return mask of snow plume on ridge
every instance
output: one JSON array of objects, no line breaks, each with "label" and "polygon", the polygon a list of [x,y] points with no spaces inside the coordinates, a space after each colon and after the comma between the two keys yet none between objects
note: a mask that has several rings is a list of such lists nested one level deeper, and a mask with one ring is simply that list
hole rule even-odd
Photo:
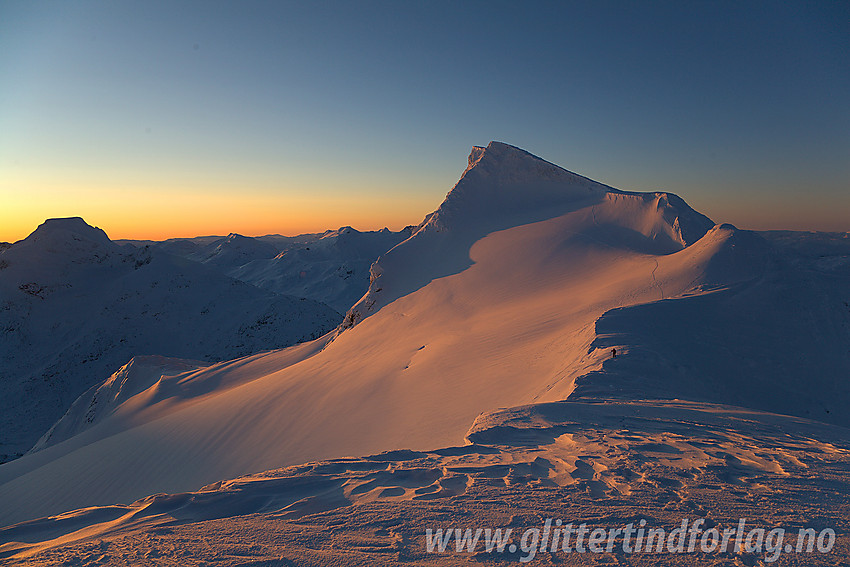
[{"label": "snow plume on ridge", "polygon": [[643,193],[621,191],[571,172],[511,145],[494,141],[485,148],[474,146],[469,156],[467,168],[437,210],[427,216],[413,236],[395,247],[372,265],[369,290],[347,313],[340,330],[352,327],[384,306],[438,278],[458,273],[471,265],[469,250],[473,243],[490,233],[557,217],[570,212],[587,208],[591,210],[595,228],[588,230],[588,237],[607,240],[614,234],[651,253],[672,253],[697,241],[714,225],[713,221],[694,210],[678,196],[667,192]]}]

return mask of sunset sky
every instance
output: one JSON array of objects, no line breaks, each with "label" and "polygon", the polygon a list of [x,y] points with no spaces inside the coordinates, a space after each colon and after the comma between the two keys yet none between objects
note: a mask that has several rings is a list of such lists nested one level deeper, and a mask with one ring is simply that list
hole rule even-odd
[{"label": "sunset sky", "polygon": [[573,171],[624,190],[672,190],[714,220],[744,227],[850,231],[850,3],[844,2],[321,2],[76,2],[8,1],[0,2],[0,241],[20,240],[48,217],[81,216],[115,238],[161,238],[237,232],[248,235],[315,232],[348,224],[362,230],[416,224],[439,204],[465,167],[469,148],[496,140],[508,142]]}]

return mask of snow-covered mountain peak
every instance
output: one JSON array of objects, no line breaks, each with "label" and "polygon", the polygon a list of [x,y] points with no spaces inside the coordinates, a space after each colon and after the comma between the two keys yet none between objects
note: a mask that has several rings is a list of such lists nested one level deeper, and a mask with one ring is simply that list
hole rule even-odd
[{"label": "snow-covered mountain peak", "polygon": [[345,312],[361,297],[368,287],[372,262],[412,234],[412,226],[395,232],[385,229],[378,231],[359,231],[348,225],[308,237],[290,241],[274,258],[261,258],[236,266],[226,274],[265,289],[321,300],[340,312]]},{"label": "snow-covered mountain peak", "polygon": [[102,229],[89,225],[80,217],[48,219],[43,223],[22,242],[30,244],[41,242],[47,245],[74,242],[85,242],[95,246],[118,247],[108,237]]},{"label": "snow-covered mountain peak", "polygon": [[[48,219],[27,237],[8,248],[4,253],[4,276],[0,281],[0,288],[6,284],[16,288],[19,284],[30,284],[37,281],[41,284],[52,284],[67,283],[68,269],[74,270],[73,266],[107,263],[113,259],[124,257],[122,247],[111,241],[103,230],[89,225],[80,217]],[[64,267],[60,271],[64,274],[62,282],[41,280],[54,278],[57,274],[52,271],[60,266]]]},{"label": "snow-covered mountain peak", "polygon": [[477,241],[495,232],[571,215],[564,225],[562,235],[565,240],[579,236],[594,244],[651,254],[671,254],[699,241],[714,224],[710,219],[695,211],[676,195],[662,192],[644,193],[621,191],[569,171],[513,146],[500,142],[492,142],[485,148],[474,146],[469,157],[469,165],[437,210],[427,216],[415,234],[384,254],[371,269],[370,290],[348,312],[342,326],[348,328],[385,305],[440,278],[464,271],[472,265],[471,248]]},{"label": "snow-covered mountain peak", "polygon": [[471,218],[520,214],[548,207],[561,207],[566,204],[595,199],[614,189],[566,170],[519,148],[500,142],[493,141],[485,147],[474,146],[468,158],[468,166],[457,183],[447,195],[443,203],[425,222],[441,229],[468,223]]},{"label": "snow-covered mountain peak", "polygon": [[[148,244],[140,248],[111,242],[103,232],[76,218],[45,221],[33,234],[3,252],[0,267],[0,415],[0,462],[28,449],[83,391],[138,353],[149,353],[210,361],[234,358],[315,338],[335,327],[340,313],[315,301],[274,293],[235,280],[218,271],[173,255]],[[268,248],[268,257],[275,251],[273,246],[247,237],[245,247],[241,237],[221,254],[222,262],[237,262],[256,249]],[[132,366],[147,361],[136,359]]]},{"label": "snow-covered mountain peak", "polygon": [[338,238],[347,235],[354,235],[361,234],[359,231],[350,226],[343,226],[338,229],[334,230],[329,230],[325,232],[322,236],[320,240],[328,238]]},{"label": "snow-covered mountain peak", "polygon": [[[473,146],[468,159],[468,169],[473,168],[483,161],[483,165],[494,164],[502,162],[511,161],[515,164],[524,161],[531,163],[540,162],[550,166],[554,165],[520,148],[498,141],[491,141],[486,147],[478,146]],[[556,166],[557,169],[563,169]]]},{"label": "snow-covered mountain peak", "polygon": [[520,148],[502,142],[492,141],[486,147],[474,146],[468,158],[468,166],[464,176],[471,172],[483,177],[497,176],[503,181],[538,181],[544,179],[550,179],[560,181],[582,181],[591,183],[595,189],[609,190],[611,188],[590,180],[547,161]]},{"label": "snow-covered mountain peak", "polygon": [[222,266],[233,265],[241,265],[255,259],[265,259],[274,257],[278,252],[274,245],[260,240],[235,233],[230,233],[227,237],[214,241],[204,248],[187,256],[190,259],[203,263]]},{"label": "snow-covered mountain peak", "polygon": [[222,251],[230,249],[243,248],[259,249],[264,250],[269,250],[273,249],[273,246],[267,243],[258,240],[254,238],[235,233],[229,233],[224,239],[217,242],[216,251]]}]

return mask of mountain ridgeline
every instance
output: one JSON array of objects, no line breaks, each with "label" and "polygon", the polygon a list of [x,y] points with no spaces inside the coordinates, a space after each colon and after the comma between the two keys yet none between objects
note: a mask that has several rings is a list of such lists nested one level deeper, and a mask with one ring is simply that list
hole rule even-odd
[{"label": "mountain ridgeline", "polygon": [[81,218],[49,219],[26,238],[0,253],[0,354],[4,364],[0,365],[0,426],[3,432],[0,451],[8,459],[28,450],[86,389],[102,381],[134,356],[154,354],[216,362],[314,339],[334,328],[342,317],[335,310],[318,301],[277,294],[233,279],[203,265],[177,257],[153,247],[118,246],[103,231],[85,223]]},{"label": "mountain ridgeline", "polygon": [[[380,256],[362,276],[362,292],[337,330],[312,341],[212,366],[142,357],[115,373],[129,357],[89,381],[91,387],[32,453],[0,466],[0,525],[95,505],[129,502],[158,493],[207,489],[188,498],[203,503],[230,478],[293,465],[271,477],[295,477],[274,499],[255,501],[293,514],[358,500],[443,498],[484,484],[496,489],[486,465],[497,463],[507,490],[533,476],[541,486],[574,486],[595,498],[644,490],[646,454],[665,466],[685,453],[700,471],[687,473],[695,483],[714,471],[713,486],[730,486],[736,479],[797,469],[799,447],[824,447],[822,455],[845,459],[836,447],[811,439],[792,446],[782,432],[840,437],[850,423],[850,348],[850,239],[845,235],[759,234],[709,220],[671,192],[624,192],[577,175],[505,143],[473,148],[467,168],[441,205],[417,227],[401,234],[379,231],[361,258]],[[94,232],[66,242],[85,263],[58,264],[46,256],[4,290],[37,317],[17,319],[30,332],[56,324],[37,309],[53,300],[64,317],[88,321],[91,337],[119,338],[128,321],[169,318],[165,329],[202,318],[210,300],[171,294],[155,305],[157,290],[196,286],[192,273],[217,274],[230,288],[263,291],[223,276],[213,260],[234,246],[245,277],[273,282],[326,257],[331,259],[315,281],[341,279],[333,268],[353,230],[271,243],[279,252],[233,237],[175,244],[201,261],[159,257],[154,249],[118,250]],[[423,487],[392,476],[399,461],[421,459]],[[203,355],[230,356],[217,327],[203,341]],[[101,328],[124,301],[136,306],[118,328]],[[90,275],[116,271],[128,283],[115,290],[105,286]],[[318,487],[325,501],[303,493],[288,501],[291,486]],[[136,503],[135,509],[185,500],[153,497]],[[101,302],[93,308],[73,294],[86,289]],[[15,271],[17,243],[0,257]],[[347,482],[359,474],[375,476],[356,490]],[[243,329],[286,328],[279,319]],[[362,463],[346,457],[387,453]],[[786,457],[781,465],[771,459],[779,446]],[[36,344],[21,333],[17,347]],[[222,326],[236,314],[219,312]],[[17,374],[37,364],[16,363]],[[547,446],[545,459],[533,451]],[[665,487],[658,498],[671,501]]]}]

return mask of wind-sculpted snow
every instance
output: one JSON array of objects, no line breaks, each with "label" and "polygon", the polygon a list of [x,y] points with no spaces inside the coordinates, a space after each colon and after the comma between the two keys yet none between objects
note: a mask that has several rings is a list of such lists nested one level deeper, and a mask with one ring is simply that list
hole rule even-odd
[{"label": "wind-sculpted snow", "polygon": [[[658,523],[697,515],[724,527],[745,516],[766,525],[814,523],[848,533],[847,387],[850,302],[843,237],[810,237],[795,245],[793,235],[761,235],[709,221],[672,194],[621,192],[572,174],[512,147],[497,143],[473,151],[467,171],[443,203],[412,235],[373,264],[370,290],[348,315],[345,330],[313,342],[176,375],[164,376],[60,442],[0,467],[0,526],[94,506],[104,506],[5,530],[7,554],[32,554],[32,561],[152,561],[151,550],[186,548],[191,556],[233,565],[249,561],[240,541],[257,547],[256,560],[323,566],[340,554],[348,564],[384,564],[412,560],[428,565],[454,565],[467,560],[493,560],[490,556],[424,555],[423,529],[460,521],[458,528],[499,521],[513,526],[571,511],[599,524],[624,523],[648,515]],[[761,556],[682,556],[679,564],[732,561],[754,566]],[[835,565],[835,555],[803,558],[811,565]],[[668,565],[670,556],[652,556],[634,564]],[[281,546],[251,534],[273,531]],[[219,480],[275,470],[230,484]],[[213,534],[227,533],[206,547],[199,542]],[[846,540],[835,547],[847,558]]]},{"label": "wind-sculpted snow", "polygon": [[[87,508],[0,529],[0,555],[25,564],[51,565],[70,561],[84,564],[161,563],[182,555],[184,561],[213,561],[218,565],[282,564],[326,565],[330,563],[390,565],[411,561],[424,565],[455,565],[467,559],[516,561],[522,554],[451,547],[444,553],[427,552],[426,530],[491,527],[512,528],[516,543],[523,529],[542,527],[544,517],[611,527],[645,519],[655,527],[676,527],[682,518],[701,519],[710,527],[730,528],[746,517],[751,526],[827,525],[843,534],[850,526],[850,441],[845,430],[812,421],[732,407],[679,401],[588,401],[539,404],[495,411],[478,417],[468,433],[468,445],[421,451],[392,451],[360,458],[343,458],[304,464],[214,483],[189,493],[153,495],[130,504]],[[828,554],[805,554],[806,565],[826,565],[847,554],[847,541]],[[671,556],[639,554],[630,557],[649,565],[664,564]],[[721,554],[684,554],[684,564],[704,564]],[[742,551],[729,556],[748,565],[767,556]],[[569,558],[559,546],[551,557]]]}]

